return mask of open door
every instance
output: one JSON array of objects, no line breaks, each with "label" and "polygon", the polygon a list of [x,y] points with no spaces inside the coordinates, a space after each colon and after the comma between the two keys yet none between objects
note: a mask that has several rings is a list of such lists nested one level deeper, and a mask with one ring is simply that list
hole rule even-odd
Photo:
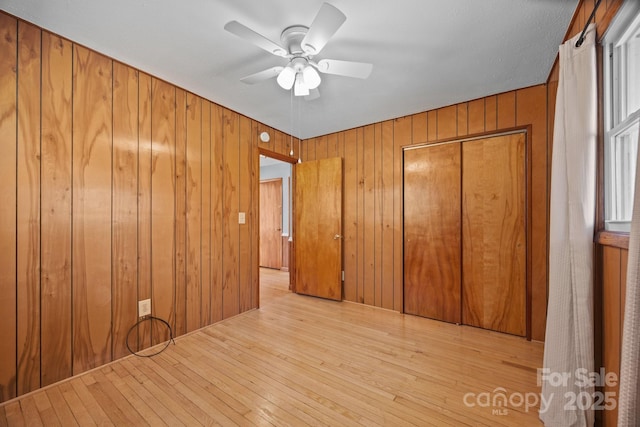
[{"label": "open door", "polygon": [[301,163],[295,166],[295,186],[294,247],[296,264],[295,269],[295,289],[297,293],[336,300],[342,299],[342,175],[342,158],[332,158]]}]

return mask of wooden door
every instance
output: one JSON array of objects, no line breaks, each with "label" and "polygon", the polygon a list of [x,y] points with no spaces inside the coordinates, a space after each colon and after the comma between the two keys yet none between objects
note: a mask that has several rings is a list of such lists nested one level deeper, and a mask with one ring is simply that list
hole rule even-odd
[{"label": "wooden door", "polygon": [[460,323],[461,271],[461,239],[460,208],[461,186],[460,170],[461,164],[460,143],[448,143],[404,151],[404,311],[408,313],[456,323]]},{"label": "wooden door", "polygon": [[524,336],[526,332],[526,224],[525,133],[519,133],[463,142],[462,192],[463,196],[463,296],[462,315],[463,323],[488,329]]},{"label": "wooden door", "polygon": [[342,282],[341,278],[342,264],[342,158],[331,158],[297,164],[295,168],[295,185],[294,204],[295,208],[294,223],[295,289],[297,293],[337,300],[342,300]]},{"label": "wooden door", "polygon": [[269,268],[280,269],[282,265],[282,178],[260,181],[260,266]]}]

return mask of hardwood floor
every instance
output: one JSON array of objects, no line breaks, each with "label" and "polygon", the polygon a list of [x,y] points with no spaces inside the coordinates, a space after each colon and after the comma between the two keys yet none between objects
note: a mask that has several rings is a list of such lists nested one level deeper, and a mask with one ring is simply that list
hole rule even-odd
[{"label": "hardwood floor", "polygon": [[275,269],[265,268],[260,268],[260,306],[262,307],[290,293],[289,288],[289,272],[287,272]]},{"label": "hardwood floor", "polygon": [[[0,426],[75,425],[273,425],[277,426],[322,425],[348,426],[359,425],[491,425],[538,425],[538,406],[526,409],[521,398],[537,398],[536,370],[542,363],[542,344],[516,337],[464,326],[459,326],[352,303],[325,300],[293,294],[274,285],[275,289],[263,292],[262,307],[178,338],[162,353],[152,358],[128,357],[73,378],[0,405]],[[491,406],[502,402],[501,396],[506,396],[506,407]]]}]

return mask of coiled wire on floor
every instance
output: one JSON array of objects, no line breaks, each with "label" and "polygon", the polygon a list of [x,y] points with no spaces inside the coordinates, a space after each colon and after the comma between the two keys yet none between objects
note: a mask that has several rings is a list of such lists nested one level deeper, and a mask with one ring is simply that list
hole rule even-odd
[{"label": "coiled wire on floor", "polygon": [[[172,329],[168,322],[161,318],[153,316],[146,316],[131,326],[127,334],[126,339],[126,346],[130,353],[136,356],[149,358],[157,355],[161,353],[172,343],[175,345]],[[153,331],[153,321],[158,321],[165,325],[168,330],[169,334],[169,340],[167,340],[164,346],[157,351],[153,353],[147,354],[141,354],[132,350],[129,343],[132,331],[136,330],[142,323],[148,321],[150,322]]]}]

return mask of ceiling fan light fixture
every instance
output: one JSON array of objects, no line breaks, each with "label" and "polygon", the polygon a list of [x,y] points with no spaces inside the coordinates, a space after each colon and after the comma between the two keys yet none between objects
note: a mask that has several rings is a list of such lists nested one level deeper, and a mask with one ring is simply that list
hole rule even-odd
[{"label": "ceiling fan light fixture", "polygon": [[296,73],[294,69],[288,65],[280,72],[277,78],[277,82],[279,86],[286,90],[290,90],[293,86],[296,79]]},{"label": "ceiling fan light fixture", "polygon": [[319,86],[321,82],[321,78],[318,72],[311,65],[307,65],[303,71],[304,81],[306,85],[309,89],[315,89]]},{"label": "ceiling fan light fixture", "polygon": [[302,73],[297,73],[295,81],[294,90],[294,95],[297,96],[305,96],[309,95],[309,88],[305,82],[304,77]]}]

